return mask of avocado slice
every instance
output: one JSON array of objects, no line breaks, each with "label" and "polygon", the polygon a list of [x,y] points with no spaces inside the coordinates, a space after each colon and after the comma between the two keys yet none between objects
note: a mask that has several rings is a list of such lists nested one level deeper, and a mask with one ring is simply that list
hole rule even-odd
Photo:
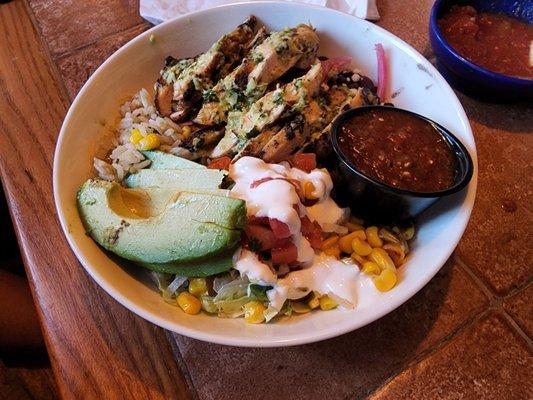
[{"label": "avocado slice", "polygon": [[180,169],[160,170],[144,169],[128,176],[124,181],[125,186],[131,188],[159,188],[181,190],[191,191],[207,189],[218,189],[227,171],[212,169]]},{"label": "avocado slice", "polygon": [[241,234],[246,218],[245,204],[242,200],[205,193],[198,193],[175,190],[147,189],[125,189],[117,183],[94,179],[90,179],[83,184],[78,193],[77,200],[79,212],[88,234],[99,244],[106,249],[124,258],[138,263],[151,264],[197,262],[225,252],[236,247],[240,240]]},{"label": "avocado slice", "polygon": [[139,263],[143,266],[157,272],[175,274],[188,277],[205,277],[218,274],[230,270],[233,266],[233,250],[209,259],[196,262],[186,263],[163,263],[159,264],[149,263]]},{"label": "avocado slice", "polygon": [[162,151],[154,150],[150,150],[148,151],[142,151],[142,153],[147,159],[151,160],[150,169],[156,170],[175,169],[207,169],[205,166],[195,162]]}]

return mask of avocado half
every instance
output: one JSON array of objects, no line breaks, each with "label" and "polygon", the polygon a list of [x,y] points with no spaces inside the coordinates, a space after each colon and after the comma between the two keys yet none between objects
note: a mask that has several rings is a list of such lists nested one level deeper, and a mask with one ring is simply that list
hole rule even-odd
[{"label": "avocado half", "polygon": [[173,189],[126,189],[117,183],[96,179],[90,179],[82,185],[77,195],[77,203],[79,212],[88,234],[101,246],[119,256],[160,272],[170,272],[180,274],[179,269],[180,265],[192,271],[194,266],[201,272],[201,263],[214,257],[218,257],[216,261],[211,260],[209,264],[216,264],[219,268],[207,268],[211,270],[231,267],[231,263],[220,261],[218,255],[224,254],[223,259],[227,260],[227,254],[239,244],[246,217],[245,201],[220,195],[215,191],[181,191]]}]

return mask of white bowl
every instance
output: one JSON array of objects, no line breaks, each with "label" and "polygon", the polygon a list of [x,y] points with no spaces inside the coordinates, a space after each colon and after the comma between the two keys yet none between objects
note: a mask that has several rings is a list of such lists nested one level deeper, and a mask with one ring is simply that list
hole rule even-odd
[{"label": "white bowl", "polygon": [[[252,2],[219,7],[177,18],[155,27],[129,42],[108,59],[89,79],[74,101],[64,121],[56,148],[53,180],[55,201],[62,227],[72,249],[87,271],[106,292],[130,310],[155,324],[183,335],[206,341],[229,345],[263,347],[287,346],[319,341],[357,329],[381,317],[401,305],[422,288],[439,270],[451,254],[463,233],[472,210],[477,184],[477,160],[474,139],[465,113],[455,94],[434,67],[409,45],[390,33],[369,22],[325,8],[292,3]],[[248,326],[242,319],[221,319],[206,315],[189,316],[165,302],[141,269],[127,269],[114,262],[86,235],[77,211],[75,197],[78,187],[94,174],[91,168],[95,149],[102,137],[102,121],[111,124],[117,118],[119,104],[143,87],[151,89],[166,56],[187,57],[206,50],[217,38],[254,14],[270,29],[277,30],[307,21],[316,27],[320,37],[320,54],[332,57],[342,55],[352,56],[356,66],[366,74],[376,79],[376,60],[374,45],[381,41],[389,55],[392,86],[388,92],[400,91],[393,101],[399,107],[408,109],[429,117],[451,130],[467,147],[474,162],[474,176],[469,186],[461,193],[443,200],[425,214],[421,221],[411,256],[402,268],[399,284],[392,291],[377,295],[375,304],[354,309],[312,313],[283,319],[275,323]],[[149,39],[152,34],[156,40],[152,43]]]}]

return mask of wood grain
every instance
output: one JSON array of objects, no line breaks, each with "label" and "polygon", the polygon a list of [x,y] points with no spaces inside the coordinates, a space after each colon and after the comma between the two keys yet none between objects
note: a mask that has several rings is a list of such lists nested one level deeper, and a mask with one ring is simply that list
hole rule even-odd
[{"label": "wood grain", "polygon": [[1,175],[34,296],[61,396],[70,399],[161,399],[165,398],[190,399],[191,395],[175,359],[164,331],[135,316],[106,295],[86,274],[69,248],[61,232],[53,203],[51,177],[53,152],[58,131],[67,107],[66,94],[32,24],[25,4],[20,0],[0,5],[0,157]]}]

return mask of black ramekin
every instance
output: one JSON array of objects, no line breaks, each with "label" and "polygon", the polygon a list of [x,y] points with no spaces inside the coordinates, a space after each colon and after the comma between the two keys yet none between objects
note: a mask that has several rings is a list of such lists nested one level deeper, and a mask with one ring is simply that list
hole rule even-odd
[{"label": "black ramekin", "polygon": [[[333,122],[330,139],[334,155],[337,159],[332,170],[335,190],[334,196],[341,205],[350,207],[353,214],[369,222],[376,223],[387,223],[400,222],[414,218],[442,197],[448,196],[465,188],[471,180],[473,173],[473,162],[466,148],[450,131],[433,121],[413,112],[387,106],[366,106],[348,110],[337,117]],[[396,188],[383,183],[358,171],[341,150],[338,143],[338,135],[341,126],[345,121],[353,116],[384,107],[397,112],[406,113],[431,123],[435,129],[451,147],[456,158],[456,170],[454,184],[447,189],[435,192],[418,192]]]}]

